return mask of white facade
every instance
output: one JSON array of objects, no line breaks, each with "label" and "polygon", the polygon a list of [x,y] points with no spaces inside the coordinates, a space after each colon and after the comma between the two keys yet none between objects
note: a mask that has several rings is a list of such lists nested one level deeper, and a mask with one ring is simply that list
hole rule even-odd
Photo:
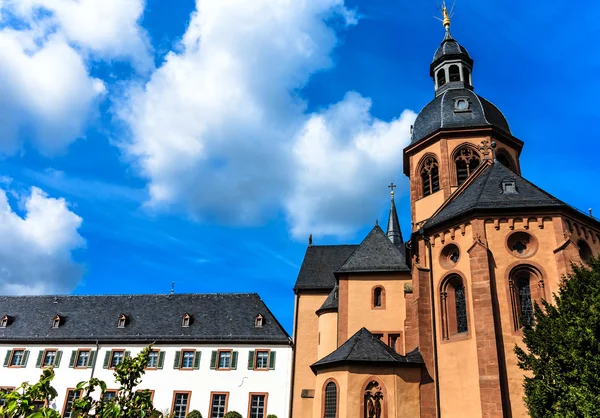
[{"label": "white facade", "polygon": [[[163,352],[163,369],[147,370],[138,389],[154,390],[153,400],[155,408],[161,411],[172,410],[175,392],[190,392],[187,411],[199,410],[205,418],[211,418],[211,393],[227,394],[227,411],[237,411],[244,417],[249,417],[249,404],[251,394],[265,394],[266,411],[261,418],[266,418],[268,414],[275,414],[279,418],[289,417],[292,347],[280,345],[226,345],[197,345],[184,343],[180,345],[156,343],[153,348]],[[39,379],[42,370],[36,364],[40,352],[49,349],[56,349],[62,352],[60,364],[55,370],[56,375],[52,385],[59,394],[51,406],[63,414],[68,389],[76,386],[78,382],[85,381],[93,376],[105,381],[109,389],[118,389],[118,385],[114,382],[113,370],[104,367],[106,355],[114,350],[128,351],[133,357],[147,345],[88,345],[10,345],[4,342],[0,347],[0,359],[4,367],[0,367],[0,388],[15,387],[26,381],[33,383]],[[211,369],[211,356],[220,350],[230,350],[237,353],[237,366],[235,370],[227,370]],[[197,369],[192,368],[186,370],[175,368],[176,352],[188,349],[201,353]],[[88,349],[96,352],[93,362],[86,368],[69,367],[73,351],[77,350]],[[273,364],[261,370],[256,370],[248,359],[252,351],[268,351]],[[22,367],[14,367],[9,364],[11,356],[6,353],[16,349],[28,350],[27,364]]]}]

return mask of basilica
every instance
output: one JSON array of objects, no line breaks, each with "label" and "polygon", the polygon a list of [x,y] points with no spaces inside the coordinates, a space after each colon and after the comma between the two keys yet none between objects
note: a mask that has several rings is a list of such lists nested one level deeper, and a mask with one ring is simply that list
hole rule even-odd
[{"label": "basilica", "polygon": [[582,213],[521,177],[520,158],[524,143],[514,136],[504,115],[494,104],[475,93],[472,56],[451,35],[449,18],[445,10],[445,35],[429,66],[436,96],[420,112],[412,128],[412,141],[403,151],[403,172],[410,179],[411,236],[404,241],[400,228],[392,189],[389,218],[385,231],[377,224],[359,245],[308,246],[294,289],[296,297],[294,323],[291,416],[297,418],[494,417],[527,417],[523,398],[523,371],[519,369],[513,347],[522,342],[522,326],[533,322],[533,305],[543,299],[550,299],[572,263],[579,263],[600,250],[600,223],[588,214]]}]

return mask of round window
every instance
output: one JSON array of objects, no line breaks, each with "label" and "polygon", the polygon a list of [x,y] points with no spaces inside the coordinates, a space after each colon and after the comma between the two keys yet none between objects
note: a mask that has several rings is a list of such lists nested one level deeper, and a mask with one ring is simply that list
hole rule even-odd
[{"label": "round window", "polygon": [[508,250],[516,257],[522,258],[526,258],[531,256],[535,254],[538,248],[537,240],[533,236],[526,232],[518,231],[513,233],[508,237],[507,244]]},{"label": "round window", "polygon": [[442,250],[440,257],[440,262],[441,266],[447,269],[453,268],[456,265],[460,258],[460,252],[458,246],[454,244],[447,244]]}]

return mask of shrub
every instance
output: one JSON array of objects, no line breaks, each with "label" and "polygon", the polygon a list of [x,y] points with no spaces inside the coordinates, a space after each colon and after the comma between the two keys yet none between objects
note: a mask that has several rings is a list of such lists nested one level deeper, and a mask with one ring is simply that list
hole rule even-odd
[{"label": "shrub", "polygon": [[192,410],[187,416],[186,418],[203,418],[201,413],[200,412],[196,410]]},{"label": "shrub", "polygon": [[267,414],[267,418],[278,418],[277,415],[273,414],[269,414],[268,416]]},{"label": "shrub", "polygon": [[236,411],[229,411],[231,412],[227,412],[224,416],[224,418],[242,418],[242,415]]}]

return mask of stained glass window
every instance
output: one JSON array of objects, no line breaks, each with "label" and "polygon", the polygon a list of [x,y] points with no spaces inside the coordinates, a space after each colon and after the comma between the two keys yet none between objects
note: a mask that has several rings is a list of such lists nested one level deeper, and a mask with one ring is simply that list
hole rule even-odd
[{"label": "stained glass window", "polygon": [[518,281],[518,285],[520,308],[520,317],[521,325],[533,325],[534,320],[533,309],[529,279],[521,279]]},{"label": "stained glass window", "polygon": [[460,333],[466,332],[468,331],[466,307],[465,290],[463,285],[461,283],[455,287],[456,320],[457,318],[457,332]]},{"label": "stained glass window", "polygon": [[326,385],[325,394],[325,409],[324,418],[336,418],[337,414],[337,388],[335,382],[330,382]]}]

